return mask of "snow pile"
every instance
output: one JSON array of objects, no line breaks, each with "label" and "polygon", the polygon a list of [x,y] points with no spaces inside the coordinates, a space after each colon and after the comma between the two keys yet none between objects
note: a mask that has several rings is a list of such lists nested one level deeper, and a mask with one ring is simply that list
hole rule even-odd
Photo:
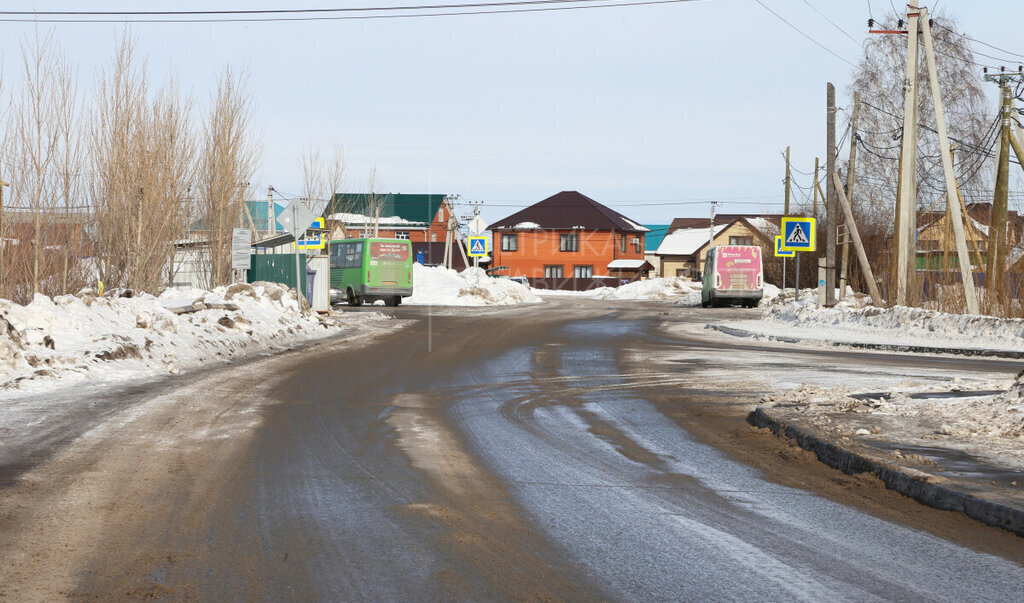
[{"label": "snow pile", "polygon": [[970,391],[960,391],[955,383],[952,391],[960,393],[957,397],[913,386],[898,388],[883,394],[853,397],[848,387],[825,389],[805,385],[798,389],[762,397],[762,404],[806,417],[814,424],[825,429],[845,431],[852,435],[864,436],[879,435],[888,441],[899,441],[909,445],[931,447],[938,446],[989,456],[1009,457],[1017,459],[1013,464],[1024,463],[1024,382],[1000,380],[983,384],[984,389],[975,395]]},{"label": "snow pile", "polygon": [[602,288],[595,290],[595,298],[608,300],[667,300],[678,301],[685,305],[699,305],[700,301],[701,283],[692,281],[682,277],[673,277],[669,278],[655,278],[628,283],[616,288]]},{"label": "snow pile", "polygon": [[[90,291],[52,298],[38,295],[26,306],[0,299],[0,388],[42,389],[60,378],[63,385],[83,378],[119,381],[180,371],[206,362],[235,358],[254,351],[287,348],[301,341],[325,337],[336,332],[341,326],[313,315],[301,316],[292,290],[272,282],[224,286],[213,291],[169,289],[158,298],[144,293],[133,297],[97,297]],[[168,309],[191,306],[198,311],[178,314]],[[209,308],[211,304],[222,305],[227,302],[238,310]]]},{"label": "snow pile", "polygon": [[404,298],[403,304],[418,305],[469,306],[509,305],[542,302],[530,288],[506,278],[493,278],[487,275],[483,269],[469,268],[461,272],[438,266],[428,267],[415,262],[413,278],[414,292],[411,297]]},{"label": "snow pile", "polygon": [[[830,339],[839,342],[848,341],[978,349],[1024,350],[1024,320],[974,315],[949,314],[931,310],[899,306],[884,309],[871,306],[856,308],[852,307],[820,308],[814,303],[789,303],[766,306],[763,323],[759,330],[767,334],[774,327],[793,337],[801,337],[805,334],[815,338],[826,332]],[[858,303],[854,298],[847,302],[851,305]]]}]

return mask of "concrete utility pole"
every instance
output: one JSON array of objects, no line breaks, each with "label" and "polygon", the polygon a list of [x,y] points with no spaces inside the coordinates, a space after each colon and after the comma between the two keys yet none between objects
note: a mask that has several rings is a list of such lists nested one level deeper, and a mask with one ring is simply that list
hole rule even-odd
[{"label": "concrete utility pole", "polygon": [[827,226],[826,241],[825,274],[825,307],[833,307],[836,302],[836,268],[837,206],[835,182],[835,160],[836,154],[835,121],[836,108],[835,103],[835,87],[830,81],[827,85],[827,150],[826,171],[827,175],[826,190],[826,222]]},{"label": "concrete utility pole", "polygon": [[883,307],[883,302],[876,283],[854,220],[851,204],[841,189],[841,180],[838,174],[834,174],[833,180],[838,197],[844,211],[848,231],[853,240],[863,274],[873,301],[876,307]]},{"label": "concrete utility pole", "polygon": [[714,231],[715,225],[715,217],[716,209],[718,202],[716,201],[712,201],[711,204],[710,222],[709,235],[709,249],[713,246],[715,233]]},{"label": "concrete utility pole", "polygon": [[[860,103],[860,92],[856,91],[854,95],[854,106],[851,124],[850,151],[849,155],[847,179],[845,192],[846,198],[850,204],[852,213],[853,194],[855,179],[856,148]],[[849,246],[852,227],[848,223],[847,233],[842,242],[842,250],[839,286],[839,298],[844,299],[848,278]]]},{"label": "concrete utility pole", "polygon": [[946,197],[954,232],[965,293],[966,305],[969,313],[975,314],[979,312],[977,296],[975,292],[973,277],[964,234],[964,217],[960,213],[961,203],[953,203],[953,195],[959,196],[959,190],[953,174],[953,166],[940,92],[930,28],[926,10],[922,10],[923,22],[924,44],[936,122],[940,150],[947,193]]},{"label": "concrete utility pole", "polygon": [[1005,254],[1007,223],[1008,195],[1010,120],[1011,93],[1009,87],[1005,82],[1001,82],[1002,105],[1001,110],[1002,120],[994,197],[989,234],[986,286],[998,295],[1002,290],[1005,267]]},{"label": "concrete utility pole", "polygon": [[6,235],[5,228],[5,209],[3,203],[3,196],[4,188],[10,184],[2,180],[2,174],[0,174],[0,295],[4,294],[4,273],[3,253],[5,245],[5,239]]},{"label": "concrete utility pole", "polygon": [[273,195],[274,189],[271,184],[268,188],[268,210],[266,226],[266,238],[274,235],[276,231],[275,225],[276,221],[276,213],[274,209]]},{"label": "concrete utility pole", "polygon": [[917,103],[918,93],[917,86],[919,13],[916,0],[908,0],[908,46],[904,92],[904,117],[900,172],[900,190],[897,209],[899,229],[896,242],[897,287],[896,302],[900,305],[906,305],[907,301],[908,282],[911,271],[915,269],[912,260],[916,259],[914,245],[916,225],[916,175]]}]

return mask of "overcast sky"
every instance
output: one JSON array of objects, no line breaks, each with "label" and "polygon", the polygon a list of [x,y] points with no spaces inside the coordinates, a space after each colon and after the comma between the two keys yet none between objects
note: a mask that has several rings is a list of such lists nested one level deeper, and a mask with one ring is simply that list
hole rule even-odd
[{"label": "overcast sky", "polygon": [[[463,202],[483,202],[483,216],[491,222],[562,190],[577,190],[644,223],[667,223],[675,217],[708,215],[709,200],[719,200],[719,212],[781,211],[784,164],[779,152],[790,144],[795,167],[809,172],[816,156],[824,157],[826,81],[836,84],[838,104],[845,107],[851,70],[862,54],[859,41],[867,36],[867,19],[894,13],[891,1],[762,0],[793,28],[754,0],[710,0],[657,5],[529,13],[399,19],[242,23],[143,23],[132,25],[155,80],[174,71],[186,91],[202,102],[212,93],[217,73],[226,65],[250,68],[255,92],[256,122],[263,146],[262,165],[253,182],[265,192],[268,184],[289,196],[302,195],[297,159],[306,145],[344,145],[348,159],[348,190],[365,190],[371,165],[376,166],[380,191],[460,194]],[[1019,2],[940,0],[934,4],[958,18],[961,32],[1009,51],[1024,53],[1019,24],[1024,8]],[[97,68],[109,61],[124,24],[43,24],[78,63],[81,89],[91,87]],[[245,2],[121,2],[89,1],[89,9],[167,9],[298,8],[407,5],[415,2],[249,0]],[[13,80],[19,59],[16,41],[33,34],[32,23],[0,23],[5,77]],[[3,10],[81,9],[86,2],[4,1]],[[838,58],[794,30],[794,26],[842,58]],[[1017,64],[982,58],[988,65]],[[1006,55],[979,45],[975,50]]]}]

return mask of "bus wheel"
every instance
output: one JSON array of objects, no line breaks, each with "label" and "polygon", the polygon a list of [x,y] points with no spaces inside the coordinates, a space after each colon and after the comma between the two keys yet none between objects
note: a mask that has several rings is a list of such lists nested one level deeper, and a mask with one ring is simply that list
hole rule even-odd
[{"label": "bus wheel", "polygon": [[394,307],[399,306],[401,302],[401,296],[391,296],[385,300],[386,305]]},{"label": "bus wheel", "polygon": [[348,302],[349,306],[361,306],[363,303],[363,299],[355,295],[352,289],[347,290]]}]

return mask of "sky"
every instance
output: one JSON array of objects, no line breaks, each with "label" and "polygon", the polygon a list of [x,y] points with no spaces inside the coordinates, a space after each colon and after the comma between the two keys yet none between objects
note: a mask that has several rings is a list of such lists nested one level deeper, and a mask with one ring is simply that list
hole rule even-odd
[{"label": "sky", "polygon": [[[881,18],[900,6],[888,0],[700,0],[653,5],[525,13],[383,19],[209,23],[136,23],[131,25],[155,83],[172,73],[200,106],[210,97],[223,67],[248,68],[253,83],[256,131],[262,146],[260,166],[253,179],[254,195],[264,196],[270,184],[286,199],[303,195],[298,161],[304,149],[319,147],[326,156],[339,144],[347,155],[347,191],[366,191],[373,167],[379,192],[458,194],[462,216],[478,203],[485,221],[493,222],[560,191],[577,190],[641,223],[667,224],[675,217],[707,216],[713,199],[722,213],[782,212],[785,147],[791,146],[795,177],[808,187],[815,156],[825,157],[826,83],[836,85],[838,106],[848,106],[851,65],[860,59],[869,17]],[[19,69],[18,41],[49,30],[78,66],[80,89],[91,89],[98,68],[109,63],[125,23],[0,23],[0,48],[8,90]],[[1024,6],[1008,1],[941,0],[927,7],[944,9],[959,20],[959,31],[1006,51],[1024,53],[1018,25]],[[375,0],[287,2],[272,0],[138,3],[95,0],[89,10],[184,10],[395,6],[419,3]],[[10,0],[0,10],[82,10],[80,2]],[[1006,62],[980,57],[987,64],[1016,68],[1013,55],[976,45],[974,49],[1008,58]],[[997,106],[996,87],[990,86],[991,106]]]}]

